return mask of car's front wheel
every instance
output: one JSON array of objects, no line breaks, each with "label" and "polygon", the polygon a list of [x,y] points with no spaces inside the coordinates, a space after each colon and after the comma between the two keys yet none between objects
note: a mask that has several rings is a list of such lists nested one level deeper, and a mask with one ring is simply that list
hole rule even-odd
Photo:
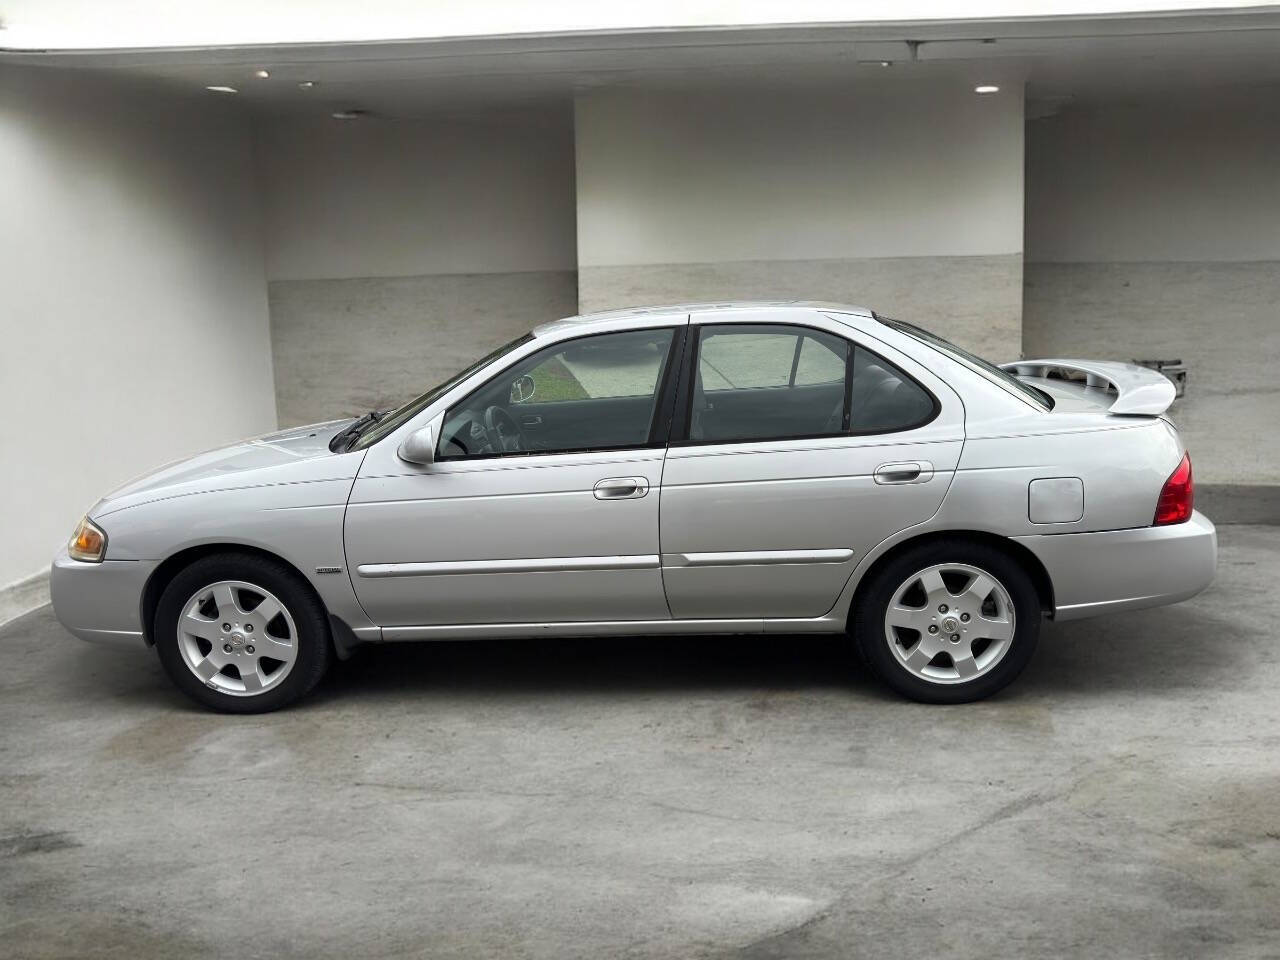
[{"label": "car's front wheel", "polygon": [[286,565],[262,556],[230,553],[204,557],[179,572],[162,593],[155,616],[156,648],[166,672],[183,692],[203,705],[226,713],[258,713],[278,709],[304,696],[318,683],[330,661],[329,623],[323,607],[306,582]]},{"label": "car's front wheel", "polygon": [[1037,641],[1041,617],[1039,598],[1029,574],[1008,554],[987,544],[957,539],[927,543],[905,551],[876,572],[862,591],[853,623],[854,638],[865,661],[886,684],[909,698],[928,703],[964,703],[992,695],[1017,677],[1032,657]]}]

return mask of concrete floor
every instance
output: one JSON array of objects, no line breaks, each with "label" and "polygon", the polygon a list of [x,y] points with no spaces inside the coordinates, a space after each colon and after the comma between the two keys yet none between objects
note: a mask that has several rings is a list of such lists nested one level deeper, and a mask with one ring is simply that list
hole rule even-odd
[{"label": "concrete floor", "polygon": [[1037,659],[1016,685],[994,701],[958,708],[925,708],[886,696],[829,641],[716,639],[446,644],[379,648],[339,669],[303,707],[260,718],[217,717],[192,708],[172,690],[153,657],[87,646],[63,633],[46,608],[0,629],[0,955],[20,957],[671,957],[1280,957],[1280,637],[1275,628],[1280,531],[1273,527],[1224,527],[1218,584],[1185,605],[1045,629]]}]

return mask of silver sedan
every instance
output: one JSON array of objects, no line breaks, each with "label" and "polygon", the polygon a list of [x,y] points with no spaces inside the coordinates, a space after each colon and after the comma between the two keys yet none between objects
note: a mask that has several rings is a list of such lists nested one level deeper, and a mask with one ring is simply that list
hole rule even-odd
[{"label": "silver sedan", "polygon": [[52,565],[52,595],[60,622],[80,638],[154,650],[178,688],[209,708],[239,713],[276,709],[310,692],[330,664],[361,643],[482,637],[807,632],[850,638],[866,663],[890,687],[921,702],[957,703],[990,695],[1016,678],[1034,652],[1042,616],[1063,620],[1180,601],[1206,588],[1216,570],[1216,530],[1194,507],[1190,457],[1165,412],[1176,392],[1163,375],[1127,364],[1048,359],[995,366],[917,327],[839,304],[782,302],[676,306],[583,316],[538,327],[397,410],[276,433],[196,456],[129,483],[94,505]]}]

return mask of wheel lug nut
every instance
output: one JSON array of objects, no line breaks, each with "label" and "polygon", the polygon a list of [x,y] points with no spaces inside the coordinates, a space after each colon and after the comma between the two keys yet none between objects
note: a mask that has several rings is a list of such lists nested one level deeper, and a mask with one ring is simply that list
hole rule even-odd
[{"label": "wheel lug nut", "polygon": [[940,613],[946,613],[948,609],[947,604],[941,604],[938,609]]},{"label": "wheel lug nut", "polygon": [[961,639],[959,634],[951,634],[950,639],[951,643],[958,643]]},{"label": "wheel lug nut", "polygon": [[228,623],[222,623],[222,630],[225,632],[229,632],[231,629],[231,625]]},{"label": "wheel lug nut", "polygon": [[254,646],[251,644],[246,646],[246,653],[253,654],[255,650]]},{"label": "wheel lug nut", "polygon": [[254,628],[252,624],[246,624],[244,627],[244,631],[247,633],[252,633]]},{"label": "wheel lug nut", "polygon": [[229,642],[223,645],[224,652],[229,654],[232,653],[233,647]]},{"label": "wheel lug nut", "polygon": [[962,613],[960,617],[961,621],[966,623],[970,621],[970,615],[967,613]]},{"label": "wheel lug nut", "polygon": [[931,624],[928,628],[928,633],[935,634],[939,631],[937,625]]}]

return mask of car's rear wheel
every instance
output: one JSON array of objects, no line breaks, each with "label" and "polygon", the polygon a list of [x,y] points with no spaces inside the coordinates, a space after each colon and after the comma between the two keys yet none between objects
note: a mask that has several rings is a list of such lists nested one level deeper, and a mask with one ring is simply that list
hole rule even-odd
[{"label": "car's rear wheel", "polygon": [[1020,674],[1035,651],[1041,616],[1039,598],[1030,576],[1009,554],[986,544],[962,540],[929,542],[903,552],[875,573],[862,592],[853,622],[854,638],[865,660],[885,683],[909,698],[928,703],[962,703],[987,697],[1003,688]]},{"label": "car's rear wheel", "polygon": [[278,709],[304,696],[318,683],[330,661],[329,625],[324,608],[307,583],[286,565],[258,555],[227,553],[201,558],[177,574],[163,592],[156,611],[155,636],[158,654],[167,673],[182,691],[206,707],[230,713],[257,713]]}]

